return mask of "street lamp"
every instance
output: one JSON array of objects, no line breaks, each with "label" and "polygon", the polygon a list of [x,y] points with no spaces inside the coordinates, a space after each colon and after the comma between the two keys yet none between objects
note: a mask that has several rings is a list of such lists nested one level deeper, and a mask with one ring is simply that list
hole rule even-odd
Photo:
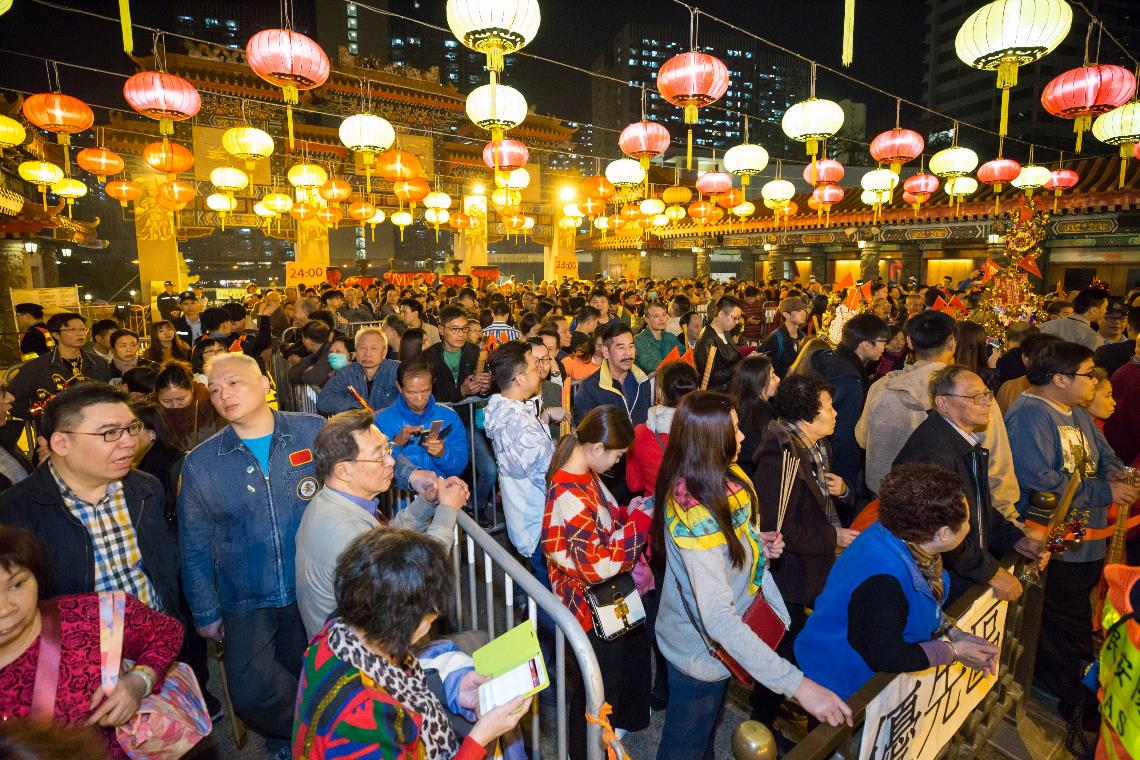
[{"label": "street lamp", "polygon": [[38,242],[34,240],[28,240],[24,242],[24,246],[25,252],[29,254],[33,254],[37,253],[39,246]]},{"label": "street lamp", "polygon": [[1002,236],[996,233],[990,233],[987,238],[988,244],[992,246],[996,246],[1002,243]]},{"label": "street lamp", "polygon": [[84,296],[84,300],[89,302],[90,301],[91,301],[93,297],[91,293],[85,293]]}]

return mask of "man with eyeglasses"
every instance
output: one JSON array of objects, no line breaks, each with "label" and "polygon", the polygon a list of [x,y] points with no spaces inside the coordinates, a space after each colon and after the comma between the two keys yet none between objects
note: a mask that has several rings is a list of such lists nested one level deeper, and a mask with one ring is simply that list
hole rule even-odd
[{"label": "man with eyeglasses", "polygon": [[1018,526],[993,509],[989,483],[989,451],[983,446],[977,433],[988,424],[994,399],[981,377],[963,365],[953,364],[933,372],[930,382],[930,398],[932,406],[925,419],[910,436],[894,460],[894,465],[909,462],[937,464],[955,473],[961,480],[969,508],[970,532],[957,548],[943,555],[951,580],[945,603],[949,604],[973,584],[990,585],[998,599],[1014,601],[1022,594],[1022,587],[1014,575],[999,566],[998,559],[1015,546],[1026,556],[1036,558],[1041,543],[1026,536]]},{"label": "man with eyeglasses", "polygon": [[[1051,511],[1034,504],[1034,494],[1051,493],[1059,500],[1076,474],[1081,477],[1070,508],[1090,512],[1089,527],[1104,528],[1107,524],[1107,507],[1112,503],[1133,504],[1140,495],[1140,487],[1107,442],[1083,406],[1091,401],[1097,389],[1091,348],[1064,340],[1042,345],[1026,359],[1029,388],[1009,408],[1006,417],[1021,496],[1018,507],[1027,520],[1047,525]],[[1092,612],[1089,593],[1101,577],[1106,549],[1106,539],[1071,544],[1049,565],[1035,671],[1039,684],[1059,698],[1058,711],[1068,721],[1078,706],[1084,706],[1085,730],[1094,730],[1099,721],[1098,703],[1081,684],[1082,664],[1093,660]]]},{"label": "man with eyeglasses", "polygon": [[106,382],[111,379],[110,367],[105,361],[84,349],[88,335],[86,320],[78,313],[67,312],[54,315],[47,321],[47,328],[56,346],[48,353],[24,364],[8,387],[14,398],[12,413],[15,417],[27,420],[32,408],[39,411],[47,400],[71,384],[83,379],[97,380]]},{"label": "man with eyeglasses", "polygon": [[456,477],[435,479],[433,486],[389,521],[377,512],[377,497],[389,489],[393,481],[395,464],[390,441],[374,424],[372,416],[366,410],[350,410],[332,417],[315,438],[316,475],[323,485],[305,509],[296,537],[296,581],[298,605],[309,638],[317,633],[336,607],[334,581],[337,559],[342,551],[361,534],[383,525],[423,532],[437,541],[447,550],[451,548],[456,513],[467,502],[467,486]]},{"label": "man with eyeglasses", "polygon": [[732,296],[723,296],[716,302],[715,313],[696,341],[694,357],[698,374],[703,379],[706,375],[711,349],[715,349],[707,390],[723,391],[727,389],[736,364],[742,359],[732,334],[743,317],[743,304]]}]

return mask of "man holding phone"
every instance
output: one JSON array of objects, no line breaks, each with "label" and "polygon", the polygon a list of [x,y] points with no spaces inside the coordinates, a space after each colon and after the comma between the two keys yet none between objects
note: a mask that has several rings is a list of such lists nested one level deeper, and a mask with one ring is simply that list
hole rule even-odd
[{"label": "man holding phone", "polygon": [[448,407],[437,404],[432,394],[433,372],[431,365],[421,359],[399,364],[397,372],[397,386],[400,398],[392,405],[376,414],[375,421],[377,428],[390,439],[394,456],[404,455],[416,468],[432,471],[445,478],[461,474],[469,462],[466,432],[458,415]]}]

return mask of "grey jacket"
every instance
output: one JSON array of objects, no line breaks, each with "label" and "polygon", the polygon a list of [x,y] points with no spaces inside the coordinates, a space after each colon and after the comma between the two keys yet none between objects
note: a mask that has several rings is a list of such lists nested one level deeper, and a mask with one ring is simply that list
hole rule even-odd
[{"label": "grey jacket", "polygon": [[[312,499],[304,513],[296,537],[296,556],[295,569],[298,606],[309,638],[319,632],[336,607],[334,581],[337,559],[343,550],[359,535],[382,525],[381,521],[342,495],[323,487]],[[440,542],[449,551],[452,544],[456,515],[452,509],[440,509],[420,495],[408,507],[394,516],[388,526],[423,532]]]}]

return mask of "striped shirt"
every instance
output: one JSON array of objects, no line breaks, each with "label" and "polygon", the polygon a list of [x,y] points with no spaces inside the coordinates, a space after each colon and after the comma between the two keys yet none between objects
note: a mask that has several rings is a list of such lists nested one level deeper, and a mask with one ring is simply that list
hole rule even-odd
[{"label": "striped shirt", "polygon": [[95,563],[95,591],[108,591],[121,590],[136,597],[144,604],[158,611],[162,611],[161,603],[156,590],[144,570],[137,535],[129,513],[122,482],[118,481],[109,484],[103,497],[95,505],[80,499],[49,462],[49,466],[65,505],[87,529],[92,541]]}]

